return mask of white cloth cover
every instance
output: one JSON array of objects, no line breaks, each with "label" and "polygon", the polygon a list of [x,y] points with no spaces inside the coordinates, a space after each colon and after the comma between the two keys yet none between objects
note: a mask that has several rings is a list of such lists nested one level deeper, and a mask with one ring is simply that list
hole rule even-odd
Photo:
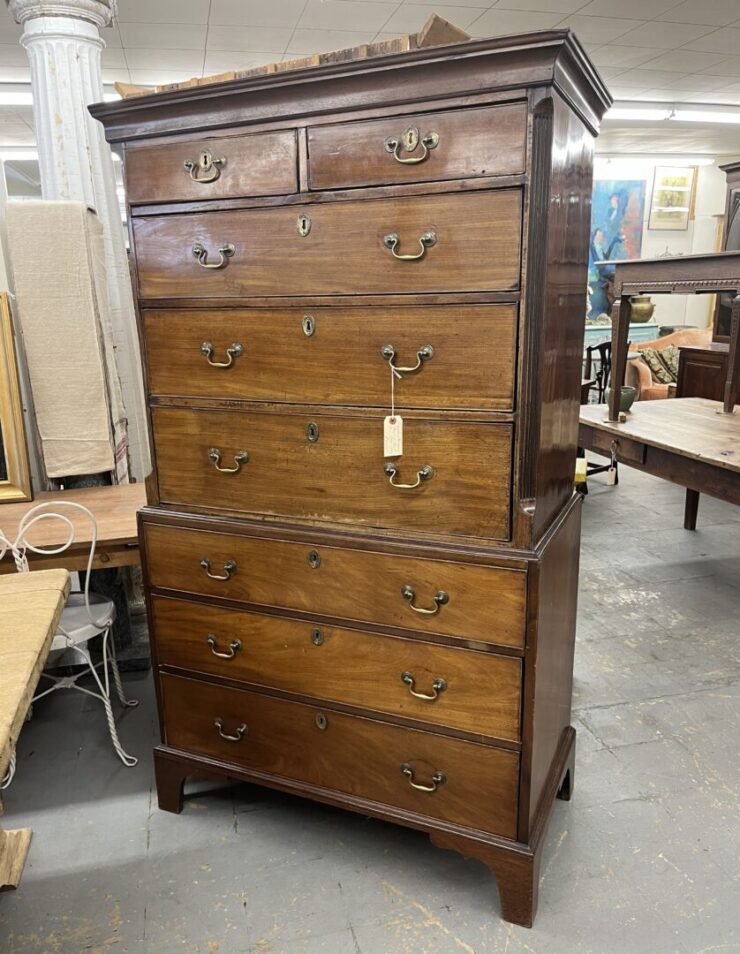
[{"label": "white cloth cover", "polygon": [[17,201],[6,204],[7,227],[21,334],[23,338],[46,472],[49,478],[114,471],[116,482],[127,482],[126,423],[113,352],[110,318],[105,290],[105,271],[101,223],[93,211],[79,201]]}]

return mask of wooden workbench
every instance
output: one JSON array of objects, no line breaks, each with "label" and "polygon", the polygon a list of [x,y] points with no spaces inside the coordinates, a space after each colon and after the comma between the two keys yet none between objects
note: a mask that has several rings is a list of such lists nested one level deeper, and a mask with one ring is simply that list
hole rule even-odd
[{"label": "wooden workbench", "polygon": [[[98,533],[93,569],[100,569],[138,565],[140,561],[136,514],[147,503],[144,483],[128,484],[39,493],[33,501],[0,505],[0,527],[8,539],[13,540],[19,523],[25,513],[40,503],[61,500],[79,503],[91,510],[96,519]],[[74,522],[75,530],[75,542],[69,549],[56,556],[41,556],[28,552],[29,563],[32,570],[61,567],[74,571],[86,568],[91,543],[90,522],[83,513],[64,509],[65,515]],[[62,544],[67,539],[68,531],[62,521],[44,520],[36,524],[29,534],[30,542],[40,546],[51,547]],[[0,574],[15,572],[13,561],[7,557],[0,564]]]},{"label": "wooden workbench", "polygon": [[686,487],[687,491],[684,525],[686,529],[695,530],[699,496],[702,493],[740,505],[740,414],[725,414],[721,403],[699,398],[680,398],[667,400],[639,402],[634,405],[624,424],[608,420],[608,405],[588,405],[580,408],[579,445],[608,457],[613,451],[619,462]]}]

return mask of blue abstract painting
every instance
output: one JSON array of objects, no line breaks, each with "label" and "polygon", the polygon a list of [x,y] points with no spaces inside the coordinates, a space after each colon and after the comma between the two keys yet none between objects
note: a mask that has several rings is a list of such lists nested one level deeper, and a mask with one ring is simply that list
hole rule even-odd
[{"label": "blue abstract painting", "polygon": [[615,267],[608,265],[596,266],[596,262],[610,262],[640,257],[642,241],[646,191],[646,182],[642,180],[595,180],[593,187],[588,279],[591,290],[591,308],[588,317],[595,317],[609,310],[607,288]]}]

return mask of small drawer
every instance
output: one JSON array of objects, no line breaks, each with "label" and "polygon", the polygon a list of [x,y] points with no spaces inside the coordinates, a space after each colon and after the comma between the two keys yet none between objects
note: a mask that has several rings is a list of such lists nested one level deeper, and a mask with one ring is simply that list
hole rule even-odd
[{"label": "small drawer", "polygon": [[519,756],[515,752],[447,737],[431,732],[405,728],[243,690],[227,688],[165,673],[161,678],[166,744],[172,748],[213,758],[222,763],[393,806],[425,816],[511,838],[516,834]]},{"label": "small drawer", "polygon": [[521,659],[332,626],[319,626],[303,621],[154,596],[152,600],[152,628],[159,664],[214,675],[321,699],[505,740],[520,740]]},{"label": "small drawer", "polygon": [[148,146],[128,146],[125,153],[124,170],[127,197],[130,204],[178,201],[198,201],[251,196],[292,194],[298,190],[296,134],[294,130],[281,131],[213,139],[207,138]]},{"label": "small drawer", "polygon": [[397,308],[340,306],[306,309],[252,309],[202,311],[142,310],[149,390],[152,395],[215,398],[297,404],[387,407],[390,397],[390,365],[401,369],[395,383],[395,401],[402,408],[509,410],[513,407],[517,307],[513,305],[459,305]]},{"label": "small drawer", "polygon": [[310,164],[309,187],[316,190],[424,181],[431,181],[520,174],[525,170],[526,153],[527,109],[524,103],[414,114],[384,119],[352,122],[309,128],[308,135]]},{"label": "small drawer", "polygon": [[153,407],[152,426],[161,503],[240,513],[263,514],[415,531],[422,530],[508,541],[510,532],[512,425],[508,423],[473,423],[406,416],[403,420],[403,456],[391,459],[383,456],[383,416],[342,416],[336,414],[256,410],[207,410],[187,408]]},{"label": "small drawer", "polygon": [[314,543],[308,535],[304,542],[292,542],[147,523],[143,525],[149,586],[157,589],[232,600],[258,605],[425,633],[446,635],[471,641],[521,648],[524,642],[526,573],[522,570],[417,558],[371,551],[329,547]]},{"label": "small drawer", "polygon": [[511,291],[519,288],[521,228],[521,191],[513,189],[458,194],[328,202],[313,205],[133,218],[139,288],[141,298],[233,298],[291,296],[486,291]]}]

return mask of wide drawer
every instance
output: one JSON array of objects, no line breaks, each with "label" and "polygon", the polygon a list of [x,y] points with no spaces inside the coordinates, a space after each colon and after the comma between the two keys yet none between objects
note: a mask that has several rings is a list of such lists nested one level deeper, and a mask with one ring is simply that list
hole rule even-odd
[{"label": "wide drawer", "polygon": [[[339,201],[308,205],[194,214],[176,214],[133,219],[140,297],[197,298],[513,290],[519,286],[521,219],[521,192],[510,190],[358,201]],[[393,254],[416,256],[411,260],[400,259]]]},{"label": "wide drawer", "polygon": [[151,409],[160,502],[211,509],[353,523],[357,525],[471,535],[502,540],[510,538],[511,424],[466,423],[405,417],[403,427],[403,456],[390,460],[383,456],[383,416],[366,417],[257,410],[237,411],[160,407]]},{"label": "wide drawer", "polygon": [[517,174],[525,171],[527,112],[525,103],[480,108],[471,108],[313,127],[308,133],[310,167],[309,184],[312,189],[323,189]]},{"label": "wide drawer", "polygon": [[521,700],[521,659],[332,626],[319,626],[303,621],[155,596],[152,600],[152,628],[159,664],[186,669],[435,724],[501,739],[518,741]]},{"label": "wide drawer", "polygon": [[150,394],[157,395],[188,396],[293,403],[387,407],[390,399],[390,363],[405,370],[395,381],[396,404],[401,407],[455,409],[512,409],[516,342],[516,305],[463,305],[393,308],[342,307],[299,309],[252,309],[197,311],[144,310],[142,314]]},{"label": "wide drawer", "polygon": [[510,751],[414,729],[408,729],[243,690],[232,689],[166,674],[161,675],[166,745],[285,779],[298,781],[510,838],[516,835],[519,755]]},{"label": "wide drawer", "polygon": [[[394,554],[317,545],[308,536],[304,542],[291,542],[144,523],[144,533],[148,579],[151,587],[246,602],[264,606],[465,639],[520,648],[524,640],[526,573],[520,570],[400,556]],[[434,610],[430,615],[417,610]]]},{"label": "wide drawer", "polygon": [[127,198],[130,203],[211,200],[235,197],[295,193],[298,187],[296,134],[294,130],[219,138],[208,138],[149,146],[128,146],[125,155],[125,177]]}]

